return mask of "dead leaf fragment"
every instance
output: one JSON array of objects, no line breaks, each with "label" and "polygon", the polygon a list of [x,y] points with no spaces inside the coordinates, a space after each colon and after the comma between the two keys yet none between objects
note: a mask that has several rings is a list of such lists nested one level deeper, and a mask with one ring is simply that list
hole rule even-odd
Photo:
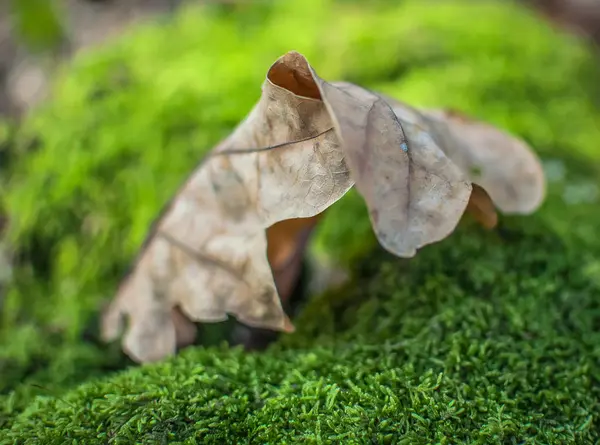
[{"label": "dead leaf fragment", "polygon": [[525,142],[485,122],[481,122],[454,110],[429,110],[419,111],[394,99],[388,99],[401,122],[410,121],[420,124],[430,134],[444,152],[467,176],[470,181],[479,185],[486,191],[498,209],[508,214],[529,214],[537,210],[544,200],[546,187],[544,173],[540,160]]},{"label": "dead leaf fragment", "polygon": [[[453,231],[465,210],[471,190],[470,184],[461,170],[451,162],[436,143],[423,128],[410,122],[400,121],[389,104],[381,96],[349,83],[330,84],[318,78],[322,96],[332,115],[337,118],[337,126],[346,156],[346,160],[359,192],[365,199],[377,238],[384,248],[401,257],[412,257],[420,247],[442,240]],[[346,110],[357,110],[351,114]]]},{"label": "dead leaf fragment", "polygon": [[[176,317],[175,308],[189,321],[216,322],[232,315],[248,326],[289,332],[294,329],[282,306],[280,296],[288,294],[297,277],[298,265],[309,235],[322,212],[342,197],[355,184],[366,202],[374,229],[382,247],[399,256],[412,257],[420,247],[442,240],[452,232],[467,209],[487,225],[495,223],[495,212],[486,191],[501,208],[531,209],[537,201],[537,194],[529,189],[517,207],[505,200],[507,174],[498,180],[484,164],[484,174],[474,189],[467,169],[472,163],[495,161],[498,155],[478,155],[478,143],[487,141],[477,125],[464,128],[447,116],[439,117],[434,113],[422,113],[353,84],[324,82],[301,54],[289,51],[269,68],[260,100],[229,137],[219,144],[191,175],[149,237],[130,275],[124,280],[103,319],[103,337],[109,342],[121,334],[124,318],[129,319],[122,346],[133,359],[142,362],[157,360],[175,353],[178,340],[190,339],[193,331]],[[495,153],[499,146],[491,144],[485,153]],[[513,150],[516,156],[525,159],[521,148]]]}]

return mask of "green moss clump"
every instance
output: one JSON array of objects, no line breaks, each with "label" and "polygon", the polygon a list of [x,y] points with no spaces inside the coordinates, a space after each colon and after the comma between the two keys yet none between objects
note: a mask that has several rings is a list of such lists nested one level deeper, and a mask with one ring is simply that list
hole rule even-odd
[{"label": "green moss clump", "polygon": [[[7,431],[5,442],[93,443],[155,443],[178,441],[189,443],[371,442],[380,443],[591,443],[600,438],[594,421],[598,416],[598,304],[600,243],[596,235],[599,220],[597,189],[600,104],[596,101],[600,71],[596,57],[579,40],[556,33],[529,12],[506,2],[443,2],[433,8],[415,0],[396,4],[292,0],[267,4],[189,9],[168,23],[141,28],[106,47],[77,59],[58,82],[52,101],[32,115],[17,135],[4,202],[11,219],[9,240],[20,253],[14,281],[4,303],[0,341],[1,402],[0,423]],[[314,243],[318,252],[354,267],[353,286],[314,300],[297,321],[299,331],[261,355],[226,349],[195,349],[157,365],[132,368],[120,374],[92,379],[128,365],[115,345],[100,345],[92,322],[141,244],[150,222],[206,151],[236,125],[258,98],[267,67],[290,48],[304,53],[323,78],[350,80],[422,106],[453,106],[512,131],[529,141],[544,158],[550,179],[547,204],[535,217],[503,220],[502,231],[488,234],[467,225],[446,241],[425,249],[410,263],[390,258],[373,249],[373,235],[361,200],[352,192],[331,209]]]},{"label": "green moss clump", "polygon": [[92,381],[60,397],[39,397],[15,422],[5,441],[37,439],[45,444],[79,443],[100,444],[111,440],[115,443],[396,443],[417,444],[440,443],[594,443],[600,436],[594,420],[599,413],[600,388],[597,384],[600,334],[593,327],[600,315],[599,286],[586,272],[578,252],[573,252],[543,226],[528,223],[527,233],[513,221],[500,237],[465,227],[451,239],[423,252],[415,261],[403,262],[378,253],[360,268],[359,282],[336,299],[319,299],[308,309],[299,325],[301,332],[265,354],[251,354],[229,349],[195,349],[166,362],[127,371],[111,378]]}]

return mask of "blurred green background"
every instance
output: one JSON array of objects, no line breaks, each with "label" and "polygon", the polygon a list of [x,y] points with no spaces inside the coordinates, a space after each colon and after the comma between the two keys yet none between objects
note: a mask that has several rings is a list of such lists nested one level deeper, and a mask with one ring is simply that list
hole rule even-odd
[{"label": "blurred green background", "polygon": [[[600,58],[587,41],[556,29],[523,5],[502,1],[291,1],[214,3],[187,7],[160,22],[136,26],[108,43],[81,53],[58,69],[48,99],[27,113],[18,124],[8,120],[0,126],[0,208],[9,222],[1,243],[14,255],[13,274],[3,293],[0,334],[0,425],[8,443],[79,441],[83,443],[172,443],[341,443],[593,443],[598,439],[600,352],[599,260]],[[275,59],[292,48],[304,54],[323,79],[351,81],[419,106],[450,106],[506,129],[528,141],[543,159],[549,183],[548,200],[532,218],[502,218],[501,230],[490,234],[468,225],[444,242],[426,249],[411,263],[393,259],[378,250],[361,200],[352,192],[330,210],[312,245],[317,255],[352,268],[352,286],[313,298],[297,320],[298,331],[262,354],[241,352],[227,347],[194,348],[165,363],[139,368],[126,361],[117,345],[104,345],[97,339],[97,316],[141,244],[155,215],[210,148],[233,129],[258,99],[266,71]],[[18,29],[32,48],[53,47],[64,31],[51,9],[21,10]]]}]

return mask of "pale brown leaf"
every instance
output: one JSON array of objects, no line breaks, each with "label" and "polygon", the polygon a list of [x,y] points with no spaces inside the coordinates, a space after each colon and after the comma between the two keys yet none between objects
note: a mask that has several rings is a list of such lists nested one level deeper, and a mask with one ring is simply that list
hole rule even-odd
[{"label": "pale brown leaf", "polygon": [[[355,184],[366,202],[377,237],[384,248],[399,256],[411,257],[423,246],[441,240],[452,232],[467,209],[489,226],[493,219],[486,193],[471,185],[469,165],[490,157],[477,157],[475,147],[482,137],[472,124],[458,135],[459,124],[446,117],[422,113],[395,102],[391,104],[381,96],[351,83],[329,83],[320,78],[302,55],[291,51],[276,61],[268,71],[260,99],[243,122],[195,170],[156,225],[130,274],[122,283],[103,320],[103,336],[109,341],[120,335],[125,317],[129,320],[122,347],[135,361],[153,361],[175,353],[178,340],[190,341],[194,332],[180,320],[175,308],[189,321],[216,322],[232,315],[245,325],[289,332],[294,329],[281,304],[280,296],[288,295],[298,276],[299,264],[308,237],[323,211],[342,197]],[[493,175],[489,171],[477,181],[495,200],[487,185],[504,204]],[[487,151],[498,150],[496,144]]]},{"label": "pale brown leaf", "polygon": [[124,339],[124,350],[138,361],[156,360],[175,352],[175,333],[170,314],[171,307],[177,305],[190,320],[209,322],[222,321],[230,314],[246,325],[289,331],[294,329],[282,308],[267,256],[267,242],[265,229],[280,221],[296,218],[310,218],[320,213],[344,195],[353,185],[330,117],[322,101],[311,97],[304,97],[273,82],[270,76],[264,84],[261,99],[246,119],[193,173],[160,221],[130,275],[120,288],[104,319],[104,336],[108,341],[120,335],[122,316],[128,316],[129,326]]},{"label": "pale brown leaf", "polygon": [[[400,257],[412,257],[417,249],[445,238],[454,230],[468,203],[471,187],[463,172],[449,160],[437,144],[423,128],[410,122],[399,121],[391,107],[381,96],[352,84],[344,83],[329,84],[318,78],[322,96],[332,115],[337,117],[336,126],[343,144],[347,162],[359,192],[365,199],[377,238],[383,247]],[[345,110],[355,110],[352,114]]]}]

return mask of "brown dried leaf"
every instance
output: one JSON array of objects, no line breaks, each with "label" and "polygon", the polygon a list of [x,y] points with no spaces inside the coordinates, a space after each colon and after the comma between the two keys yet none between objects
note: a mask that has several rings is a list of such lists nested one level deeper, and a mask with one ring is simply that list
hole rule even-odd
[{"label": "brown dried leaf", "polygon": [[[248,326],[287,331],[294,330],[281,305],[280,295],[288,295],[299,270],[299,262],[309,234],[323,211],[343,196],[354,184],[365,199],[377,237],[386,249],[399,256],[411,257],[422,246],[441,240],[453,231],[467,208],[489,225],[492,220],[487,195],[478,188],[473,189],[463,162],[453,162],[461,150],[447,145],[446,137],[453,137],[460,143],[455,124],[394,103],[394,110],[382,96],[348,83],[329,83],[320,78],[302,55],[292,51],[279,59],[269,69],[260,100],[242,123],[204,161],[193,173],[159,221],[139,256],[132,273],[121,285],[103,320],[104,339],[111,340],[120,335],[124,317],[128,317],[129,325],[123,341],[124,350],[135,360],[148,362],[175,353],[177,341],[184,336],[173,313],[175,307],[190,321],[222,321],[230,314]],[[479,134],[470,126],[463,144],[478,142]],[[466,152],[473,158],[473,147],[463,148]],[[495,184],[484,177],[480,185]]]},{"label": "brown dried leaf", "polygon": [[175,333],[169,310],[176,304],[190,320],[209,322],[222,321],[230,314],[246,325],[289,331],[294,329],[282,308],[267,256],[267,239],[265,230],[277,222],[297,218],[309,218],[319,214],[345,194],[353,184],[344,160],[344,155],[324,103],[305,87],[302,79],[278,71],[276,63],[264,84],[261,99],[242,124],[197,168],[158,223],[132,273],[121,286],[103,321],[103,335],[108,341],[120,335],[123,315],[129,317],[129,325],[124,340],[124,350],[137,361],[156,360],[175,352]]}]

